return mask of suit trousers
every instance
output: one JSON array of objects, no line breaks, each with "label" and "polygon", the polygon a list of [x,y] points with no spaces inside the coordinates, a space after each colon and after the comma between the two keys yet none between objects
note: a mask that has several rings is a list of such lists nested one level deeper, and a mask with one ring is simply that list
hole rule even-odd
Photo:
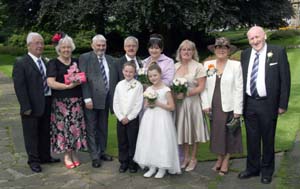
[{"label": "suit trousers", "polygon": [[119,158],[119,162],[122,164],[126,164],[133,163],[133,159],[135,151],[137,138],[139,129],[139,118],[137,117],[129,122],[128,124],[124,125],[119,121],[117,121],[117,130],[118,144]]},{"label": "suit trousers", "polygon": [[247,159],[247,170],[252,173],[256,173],[261,172],[262,176],[272,176],[274,171],[275,163],[275,153],[274,149],[276,125],[278,116],[274,117],[274,112],[270,112],[270,107],[269,103],[267,99],[255,99],[250,97],[246,97],[245,112],[245,121],[247,137],[247,148],[248,152]]},{"label": "suit trousers", "polygon": [[51,158],[50,153],[50,124],[51,102],[51,97],[45,97],[45,107],[44,114],[41,116],[36,116],[28,115],[30,116],[22,115],[21,118],[22,122],[23,132],[25,147],[28,157],[28,164],[37,163],[38,163],[49,160]]},{"label": "suit trousers", "polygon": [[88,146],[90,154],[92,160],[100,159],[101,155],[105,153],[107,145],[108,128],[108,124],[109,106],[107,102],[106,105],[105,109],[96,109],[88,110],[90,109],[85,109],[84,114],[85,112],[85,117],[87,128],[86,127],[87,135]]}]

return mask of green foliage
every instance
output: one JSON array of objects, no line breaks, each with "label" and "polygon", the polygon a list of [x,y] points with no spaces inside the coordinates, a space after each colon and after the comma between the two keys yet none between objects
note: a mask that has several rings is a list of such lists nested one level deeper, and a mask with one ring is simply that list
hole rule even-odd
[{"label": "green foliage", "polygon": [[291,37],[298,36],[299,38],[300,34],[300,30],[293,29],[295,30],[278,30],[272,33],[269,37],[270,41],[271,40],[286,39]]},{"label": "green foliage", "polygon": [[8,45],[10,46],[19,47],[26,47],[26,39],[27,35],[26,33],[23,33],[19,34],[14,34],[10,37],[9,37],[8,41]]},{"label": "green foliage", "polygon": [[90,51],[91,47],[91,43],[92,39],[96,34],[96,32],[94,31],[85,31],[83,30],[76,34],[75,39],[74,37],[74,42],[76,46],[76,48],[75,52],[77,53],[81,53],[85,52]]}]

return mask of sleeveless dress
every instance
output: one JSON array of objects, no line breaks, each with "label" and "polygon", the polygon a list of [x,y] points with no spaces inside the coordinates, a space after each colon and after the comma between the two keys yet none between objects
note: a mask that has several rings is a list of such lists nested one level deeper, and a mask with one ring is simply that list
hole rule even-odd
[{"label": "sleeveless dress", "polygon": [[[209,139],[209,134],[207,124],[204,115],[202,111],[200,94],[195,96],[185,97],[182,102],[176,104],[176,119],[175,123],[177,128],[178,140],[179,145],[187,143],[187,144],[191,145],[197,142],[207,142]],[[186,75],[182,76],[187,79],[188,83],[188,91],[196,87],[198,78],[206,76],[205,70],[202,64],[193,60],[188,63],[188,72]],[[175,64],[176,72],[180,68],[181,64],[180,62]],[[175,78],[182,77],[175,73]]]},{"label": "sleeveless dress", "polygon": [[[153,108],[147,108],[145,111],[141,121],[139,130],[134,159],[134,161],[138,163],[140,167],[156,167],[165,169],[172,174],[181,173],[179,161],[176,130],[172,116],[172,112],[166,110],[159,107]],[[159,94],[157,100],[163,103],[167,103],[166,93],[171,89],[165,86],[164,87],[155,91]],[[154,90],[151,86],[146,89],[146,91],[150,90]]]}]

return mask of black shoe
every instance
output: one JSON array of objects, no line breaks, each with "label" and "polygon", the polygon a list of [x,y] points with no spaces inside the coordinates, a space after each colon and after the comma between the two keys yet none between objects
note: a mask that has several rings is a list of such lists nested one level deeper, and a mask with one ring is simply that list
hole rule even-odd
[{"label": "black shoe", "polygon": [[129,172],[132,173],[136,173],[138,170],[138,165],[135,163],[130,163],[129,168]]},{"label": "black shoe", "polygon": [[97,168],[101,167],[101,160],[97,159],[93,159],[95,160],[92,160],[92,167]]},{"label": "black shoe", "polygon": [[259,176],[259,173],[255,172],[257,173],[253,173],[246,170],[247,171],[240,172],[238,176],[239,179],[247,179],[252,177]]},{"label": "black shoe", "polygon": [[39,163],[32,163],[29,165],[32,171],[36,173],[38,173],[42,171],[42,169]]},{"label": "black shoe", "polygon": [[270,184],[272,181],[272,177],[268,176],[262,176],[261,181],[261,183],[266,184]]},{"label": "black shoe", "polygon": [[41,162],[42,164],[47,163],[57,163],[61,161],[59,158],[55,158],[51,157],[50,159],[46,160],[42,160]]},{"label": "black shoe", "polygon": [[107,154],[103,154],[103,156],[102,154],[100,159],[104,161],[112,161],[113,160],[112,156],[111,156]]},{"label": "black shoe", "polygon": [[119,170],[120,173],[125,173],[127,171],[128,167],[128,165],[126,164],[121,164]]}]

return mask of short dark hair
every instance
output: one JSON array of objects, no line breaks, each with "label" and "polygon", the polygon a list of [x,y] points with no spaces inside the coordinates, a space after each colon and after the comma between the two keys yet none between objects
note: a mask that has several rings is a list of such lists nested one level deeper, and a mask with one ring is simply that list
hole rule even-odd
[{"label": "short dark hair", "polygon": [[157,45],[160,49],[163,49],[164,48],[164,44],[163,40],[164,40],[162,35],[158,34],[154,34],[150,35],[150,36],[148,44],[148,48],[150,48]]},{"label": "short dark hair", "polygon": [[134,61],[135,60],[131,60],[126,62],[123,64],[123,69],[127,66],[129,66],[133,67],[135,72],[136,72],[136,65]]}]

